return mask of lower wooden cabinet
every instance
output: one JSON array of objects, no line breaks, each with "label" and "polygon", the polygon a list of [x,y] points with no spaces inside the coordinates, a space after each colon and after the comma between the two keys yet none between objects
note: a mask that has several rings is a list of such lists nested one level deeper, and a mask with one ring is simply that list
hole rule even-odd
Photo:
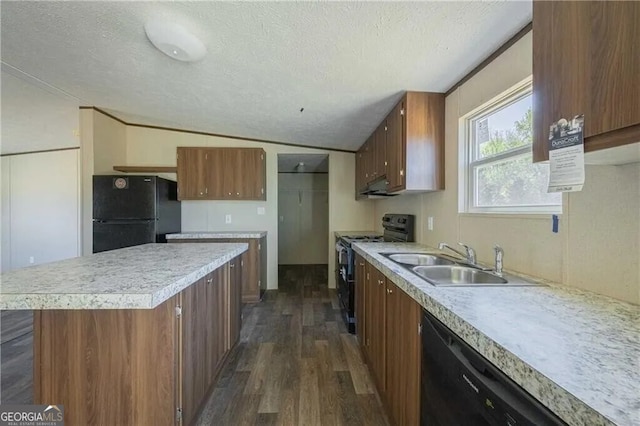
[{"label": "lower wooden cabinet", "polygon": [[380,396],[386,408],[390,422],[394,425],[418,425],[420,417],[420,390],[421,356],[420,331],[421,309],[418,303],[388,279],[381,272],[359,256],[356,259],[356,300],[361,302],[361,308],[356,301],[356,332],[364,356]]},{"label": "lower wooden cabinet", "polygon": [[182,424],[187,425],[192,423],[213,386],[228,353],[238,340],[241,324],[241,310],[240,287],[242,272],[240,257],[236,257],[226,265],[209,274],[181,293],[181,314],[180,318],[181,334],[181,387],[179,408],[181,408]]},{"label": "lower wooden cabinet", "polygon": [[68,426],[99,425],[135,426],[139,425],[184,426],[192,424],[214,386],[218,375],[228,354],[238,340],[241,326],[241,302],[242,260],[238,256],[153,309],[121,309],[53,310],[34,311],[34,403],[41,404],[57,403],[65,406],[64,421]]},{"label": "lower wooden cabinet", "polygon": [[364,316],[365,302],[365,288],[366,284],[365,275],[365,261],[361,256],[356,254],[355,263],[355,307],[356,329],[356,335],[359,345],[364,348],[365,344],[364,337],[366,333],[366,325],[364,321],[365,315]]},{"label": "lower wooden cabinet", "polygon": [[229,301],[229,316],[228,339],[228,346],[229,348],[233,347],[240,334],[242,322],[242,309],[243,277],[246,263],[244,261],[242,255],[232,260],[229,265],[230,270]]},{"label": "lower wooden cabinet", "polygon": [[266,288],[267,260],[267,241],[265,236],[261,238],[239,239],[223,238],[225,239],[213,238],[191,239],[171,239],[170,242],[181,243],[249,243],[248,251],[244,252],[241,256],[241,261],[243,265],[242,286],[242,303],[255,303],[260,301],[260,288]]}]

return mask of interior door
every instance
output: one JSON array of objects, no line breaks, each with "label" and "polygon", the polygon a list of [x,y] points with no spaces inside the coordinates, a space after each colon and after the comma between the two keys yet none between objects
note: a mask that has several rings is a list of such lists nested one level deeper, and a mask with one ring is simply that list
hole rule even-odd
[{"label": "interior door", "polygon": [[313,264],[328,264],[328,192],[317,190],[301,190],[299,193],[299,231],[297,248],[298,256],[304,263]]},{"label": "interior door", "polygon": [[293,264],[297,263],[297,250],[299,238],[300,218],[299,211],[300,195],[298,190],[280,190],[278,196],[278,213],[279,217],[278,232],[278,260],[279,264]]}]

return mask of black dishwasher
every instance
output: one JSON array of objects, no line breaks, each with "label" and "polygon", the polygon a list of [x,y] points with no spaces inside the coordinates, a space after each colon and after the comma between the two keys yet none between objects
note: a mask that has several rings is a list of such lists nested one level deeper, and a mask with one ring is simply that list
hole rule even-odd
[{"label": "black dishwasher", "polygon": [[555,425],[565,425],[564,422],[488,361],[429,313],[423,310],[422,329],[421,423],[422,426],[435,426],[530,425],[534,426]]}]

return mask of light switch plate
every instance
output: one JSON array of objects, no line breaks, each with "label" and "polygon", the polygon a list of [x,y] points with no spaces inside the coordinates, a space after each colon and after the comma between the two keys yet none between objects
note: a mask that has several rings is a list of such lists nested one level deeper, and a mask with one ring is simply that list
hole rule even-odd
[{"label": "light switch plate", "polygon": [[429,231],[433,231],[434,227],[433,220],[435,218],[431,217],[428,217],[428,224],[427,222],[428,229]]},{"label": "light switch plate", "polygon": [[266,211],[265,207],[257,207],[257,214],[260,215],[265,215]]},{"label": "light switch plate", "polygon": [[232,222],[232,218],[230,214],[226,214],[228,215],[225,215],[225,223],[227,224],[231,224]]}]

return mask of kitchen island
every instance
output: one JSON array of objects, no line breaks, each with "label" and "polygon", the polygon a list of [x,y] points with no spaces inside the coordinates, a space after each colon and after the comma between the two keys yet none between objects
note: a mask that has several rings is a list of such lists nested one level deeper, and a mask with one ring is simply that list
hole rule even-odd
[{"label": "kitchen island", "polygon": [[248,249],[247,243],[221,244],[148,244],[21,269],[0,275],[0,309],[34,309],[34,404],[64,404],[65,425],[171,425],[192,423],[215,382],[217,373],[238,337],[241,324],[241,263],[238,257]]},{"label": "kitchen island", "polygon": [[167,242],[174,243],[208,243],[215,242],[238,243],[244,243],[248,244],[249,248],[242,256],[242,261],[244,265],[244,272],[242,283],[242,303],[256,303],[260,301],[262,296],[267,288],[267,231],[203,231],[201,232],[186,232],[166,235]]},{"label": "kitchen island", "polygon": [[589,292],[563,286],[518,274],[531,281],[537,281],[548,285],[536,287],[436,287],[380,253],[438,253],[435,249],[415,243],[357,243],[352,246],[359,256],[386,279],[390,281],[531,395],[570,425],[640,425],[640,371],[637,366],[640,355],[640,307]]}]

